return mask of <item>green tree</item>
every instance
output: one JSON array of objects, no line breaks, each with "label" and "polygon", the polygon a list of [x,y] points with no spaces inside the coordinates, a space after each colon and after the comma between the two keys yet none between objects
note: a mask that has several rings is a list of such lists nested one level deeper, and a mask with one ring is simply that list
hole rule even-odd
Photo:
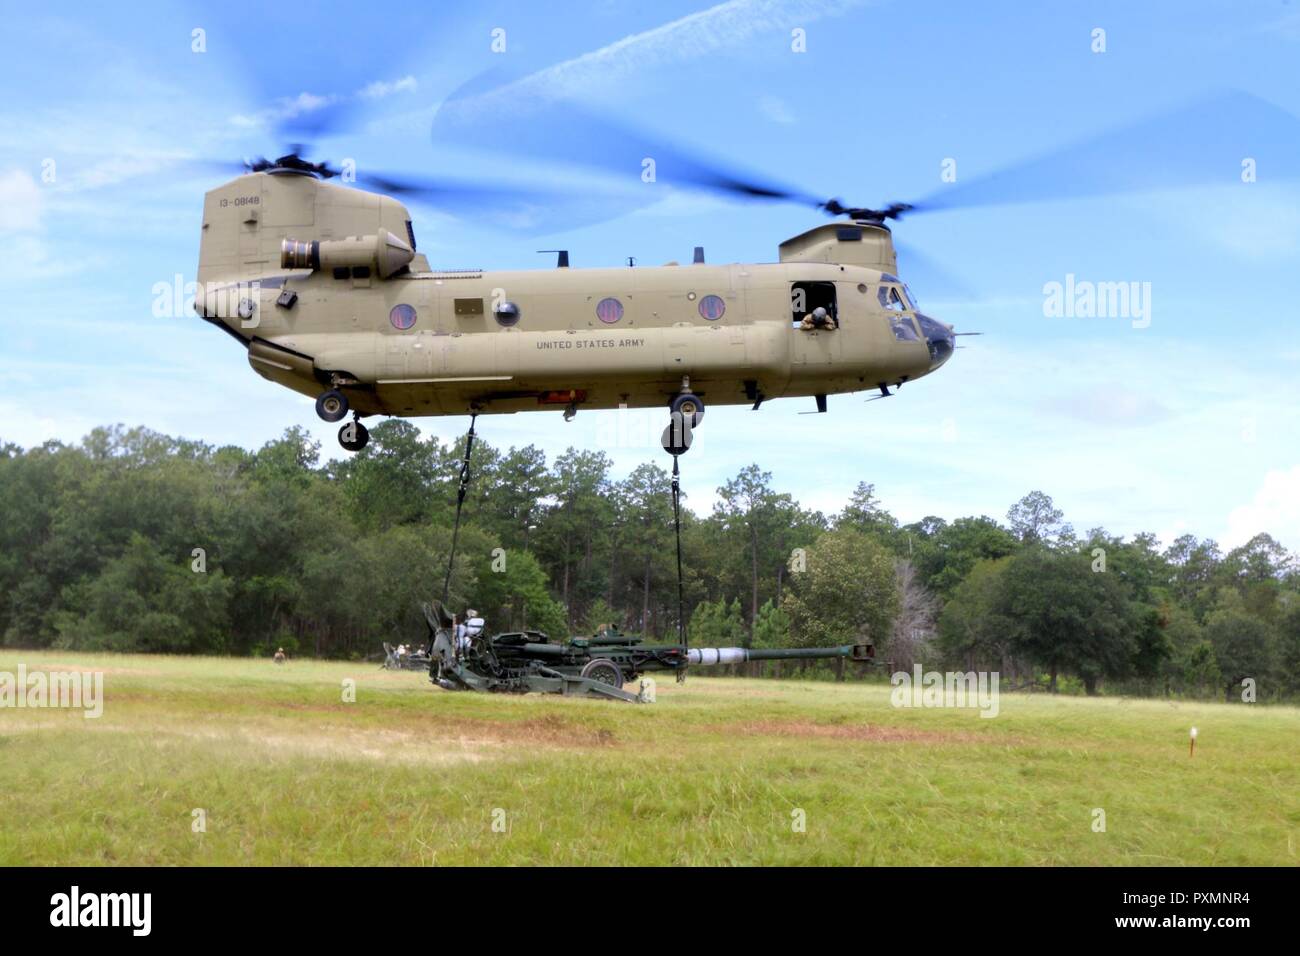
[{"label": "green tree", "polygon": [[898,522],[883,506],[875,494],[875,485],[865,482],[859,482],[845,507],[836,518],[834,525],[837,529],[850,529],[877,536],[882,543],[890,543],[899,530]]},{"label": "green tree", "polygon": [[1040,491],[1031,491],[1009,509],[1007,516],[1013,534],[1024,544],[1051,544],[1067,542],[1072,538],[1073,532],[1071,526],[1063,520],[1063,512],[1056,508],[1051,497]]},{"label": "green tree", "polygon": [[791,625],[788,613],[773,601],[769,600],[762,605],[755,625],[752,646],[758,648],[785,648],[791,646]]},{"label": "green tree", "polygon": [[688,634],[690,645],[699,647],[722,647],[745,646],[747,634],[738,599],[727,602],[721,600],[716,602],[701,602],[692,613]]},{"label": "green tree", "polygon": [[421,523],[429,513],[434,485],[439,473],[437,466],[437,446],[424,441],[415,425],[402,419],[388,419],[370,429],[371,440],[362,451],[336,466],[334,475],[343,482],[352,513],[361,528],[381,530],[396,525]]},{"label": "green tree", "polygon": [[1131,669],[1136,646],[1133,634],[1138,620],[1119,580],[1109,573],[1094,573],[1087,557],[1071,552],[1051,550],[1040,545],[1029,547],[1013,558],[1004,575],[1000,610],[1007,621],[1013,649],[1048,670],[1052,691],[1057,690],[1059,672],[1073,673],[1083,681],[1088,695],[1096,694],[1102,677],[1126,675]]},{"label": "green tree", "polygon": [[915,563],[927,587],[942,599],[947,599],[980,560],[994,560],[1012,555],[1019,549],[1017,538],[990,517],[960,517],[950,524],[931,526],[927,534],[924,528],[917,528],[920,543]]},{"label": "green tree", "polygon": [[788,494],[778,494],[771,487],[771,474],[760,470],[757,465],[751,464],[718,490],[719,500],[714,507],[714,514],[720,521],[723,532],[732,543],[734,557],[729,563],[734,567],[742,555],[745,563],[749,601],[749,621],[752,626],[757,617],[765,571],[770,569],[779,576],[789,559],[790,524],[798,518],[798,510]]},{"label": "green tree", "polygon": [[613,514],[609,481],[610,459],[602,452],[581,451],[571,448],[553,464],[550,489],[554,503],[546,508],[536,535],[537,550],[556,578],[561,602],[566,609],[569,629],[580,618],[590,601],[606,593],[608,569],[603,552]]},{"label": "green tree", "polygon": [[538,517],[542,499],[548,494],[550,483],[545,454],[532,444],[521,449],[512,447],[500,460],[496,467],[485,510],[489,525],[508,547],[527,550]]},{"label": "green tree", "polygon": [[617,542],[625,557],[620,563],[628,568],[629,578],[638,585],[640,613],[636,615],[637,629],[644,633],[650,625],[653,596],[657,588],[675,588],[676,557],[671,496],[671,478],[664,468],[646,462],[638,467],[617,487],[623,506],[622,532]]},{"label": "green tree", "polygon": [[792,575],[782,607],[789,615],[793,640],[798,647],[830,646],[861,641],[883,644],[889,635],[899,608],[899,601],[892,555],[872,537],[856,529],[840,528],[823,534],[808,551],[805,571]]},{"label": "green tree", "polygon": [[531,552],[507,548],[503,553],[490,553],[480,561],[476,576],[475,607],[488,616],[489,628],[500,630],[534,629],[543,631],[553,638],[564,639],[570,636],[563,608],[551,597],[547,585],[547,575]]},{"label": "green tree", "polygon": [[1215,659],[1223,684],[1226,700],[1231,701],[1241,692],[1243,681],[1249,678],[1262,688],[1272,676],[1276,654],[1275,637],[1267,623],[1250,614],[1239,606],[1231,606],[1233,602],[1224,602],[1230,605],[1211,612],[1208,616],[1205,629],[1206,637],[1214,651]]},{"label": "green tree", "polygon": [[956,586],[941,613],[938,624],[938,645],[945,660],[966,670],[984,669],[1005,671],[1011,651],[1010,623],[1004,615],[1005,604],[1003,579],[1010,564],[1010,558],[978,560],[964,579]]}]

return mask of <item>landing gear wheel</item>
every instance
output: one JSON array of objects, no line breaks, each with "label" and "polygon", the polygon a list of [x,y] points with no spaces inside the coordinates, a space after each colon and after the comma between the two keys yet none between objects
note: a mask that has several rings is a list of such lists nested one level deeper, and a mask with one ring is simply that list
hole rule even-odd
[{"label": "landing gear wheel", "polygon": [[369,438],[368,429],[359,421],[355,420],[343,425],[338,432],[338,439],[341,446],[349,452],[358,452],[367,445]]},{"label": "landing gear wheel", "polygon": [[331,389],[321,394],[316,401],[316,410],[319,417],[328,422],[338,422],[347,415],[349,408],[348,400],[342,393],[335,389]]},{"label": "landing gear wheel", "polygon": [[597,658],[587,663],[583,668],[580,676],[610,685],[617,688],[622,688],[624,684],[624,677],[619,667],[611,659]]},{"label": "landing gear wheel", "polygon": [[692,393],[684,393],[677,396],[673,399],[670,408],[671,412],[680,413],[684,419],[689,418],[691,427],[697,427],[702,420],[705,410],[704,402],[696,395]]}]

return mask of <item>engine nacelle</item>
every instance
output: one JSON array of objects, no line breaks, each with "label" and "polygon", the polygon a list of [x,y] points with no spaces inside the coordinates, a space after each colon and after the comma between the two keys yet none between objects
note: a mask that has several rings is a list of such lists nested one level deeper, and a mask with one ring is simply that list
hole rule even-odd
[{"label": "engine nacelle", "polygon": [[415,254],[407,243],[386,230],[376,235],[356,236],[337,240],[303,241],[286,238],[281,243],[281,268],[318,270],[344,267],[349,268],[370,266],[383,279],[389,278],[411,262]]}]

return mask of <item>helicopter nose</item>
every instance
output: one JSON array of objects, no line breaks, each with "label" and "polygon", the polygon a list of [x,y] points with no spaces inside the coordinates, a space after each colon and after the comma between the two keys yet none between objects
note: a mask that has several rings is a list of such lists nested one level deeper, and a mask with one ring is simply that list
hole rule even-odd
[{"label": "helicopter nose", "polygon": [[951,327],[930,317],[917,313],[917,320],[928,345],[931,357],[931,371],[938,368],[950,358],[955,348],[955,337]]}]

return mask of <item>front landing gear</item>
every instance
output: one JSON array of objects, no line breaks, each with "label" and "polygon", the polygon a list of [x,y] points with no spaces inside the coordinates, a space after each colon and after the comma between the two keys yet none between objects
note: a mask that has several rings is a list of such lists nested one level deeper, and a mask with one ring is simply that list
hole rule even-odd
[{"label": "front landing gear", "polygon": [[367,428],[358,420],[354,420],[343,425],[338,432],[338,439],[341,446],[347,451],[356,453],[363,449],[368,443],[370,435]]},{"label": "front landing gear", "polygon": [[339,391],[335,389],[330,389],[319,396],[316,400],[316,411],[320,418],[327,422],[336,422],[341,420],[348,414],[349,406],[347,398]]}]

